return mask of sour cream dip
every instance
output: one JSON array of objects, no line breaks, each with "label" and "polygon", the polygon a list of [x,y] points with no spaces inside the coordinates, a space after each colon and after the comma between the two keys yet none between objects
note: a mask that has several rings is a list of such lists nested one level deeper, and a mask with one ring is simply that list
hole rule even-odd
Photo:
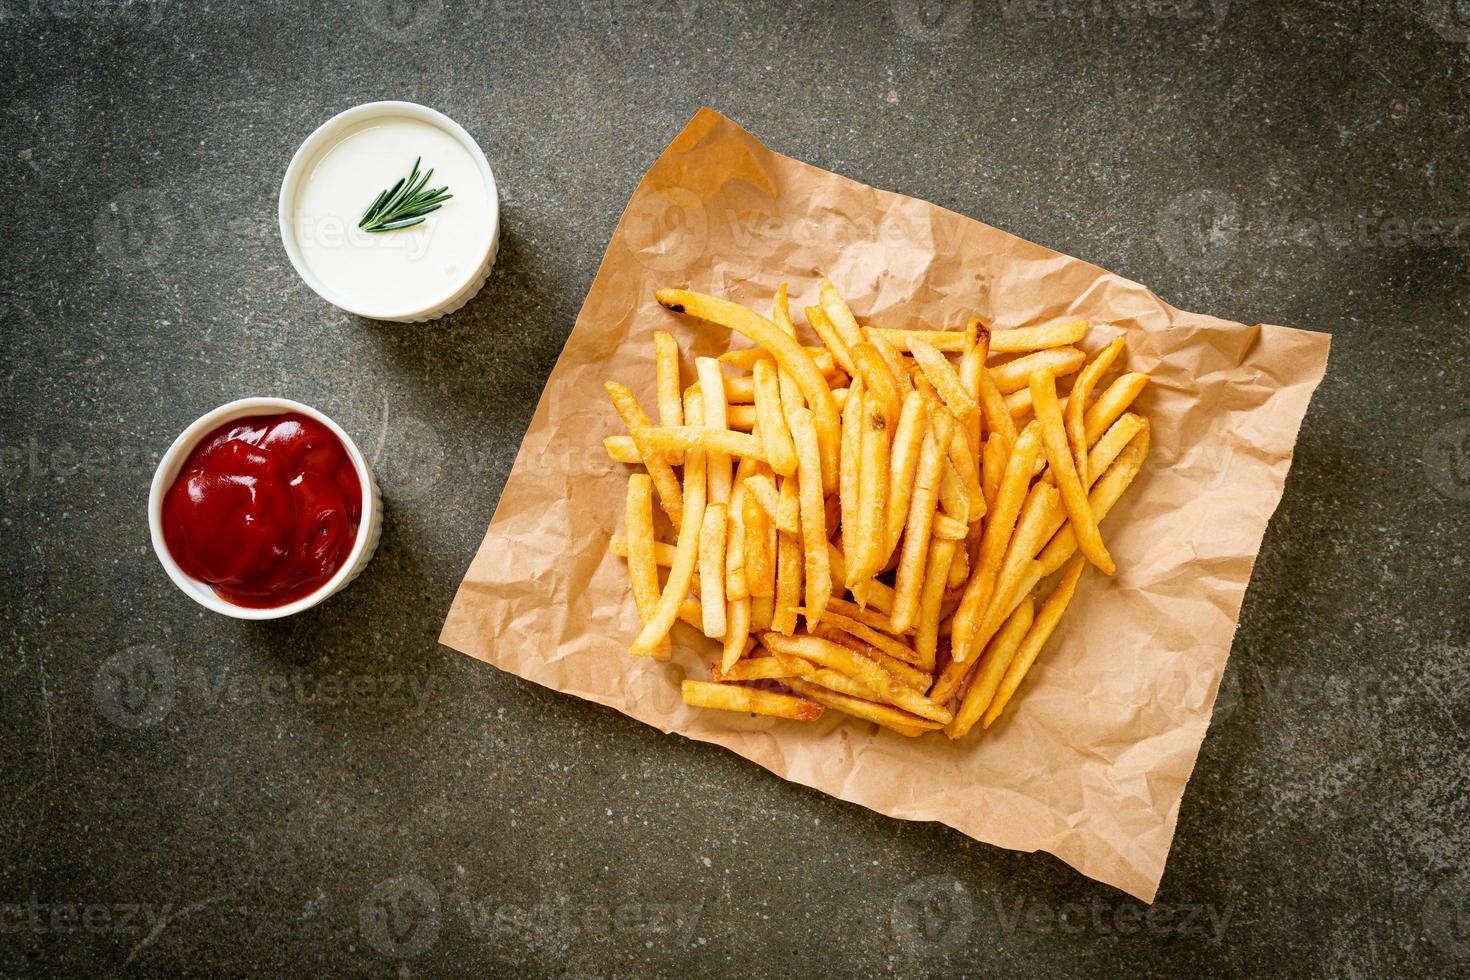
[{"label": "sour cream dip", "polygon": [[[479,146],[463,129],[443,114],[411,103],[383,102],[364,105],[338,115],[314,132],[296,153],[283,182],[280,205],[282,237],[295,268],[318,294],[343,309],[376,319],[415,321],[433,319],[460,307],[485,283],[498,241],[498,202],[494,178]],[[432,170],[424,189],[445,188],[450,197],[414,227],[369,233],[358,225],[378,195],[409,176],[417,161],[421,172]]]}]

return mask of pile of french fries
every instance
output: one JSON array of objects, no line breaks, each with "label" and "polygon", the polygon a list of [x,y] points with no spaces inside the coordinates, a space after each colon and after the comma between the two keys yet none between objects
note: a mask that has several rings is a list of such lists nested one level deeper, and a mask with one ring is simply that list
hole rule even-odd
[{"label": "pile of french fries", "polygon": [[[629,433],[604,440],[611,459],[642,468],[628,477],[624,535],[612,538],[612,551],[626,559],[642,627],[631,654],[669,660],[671,628],[681,620],[722,645],[708,681],[683,680],[682,697],[690,705],[813,721],[831,708],[912,737],[940,729],[954,740],[999,718],[1055,629],[1088,561],[1108,575],[1116,570],[1098,527],[1144,464],[1150,425],[1129,408],[1150,380],[1145,373],[1123,373],[1104,388],[1100,382],[1124,351],[1121,337],[1090,358],[1078,347],[1090,328],[1082,321],[990,332],[975,318],[962,330],[894,330],[861,325],[835,287],[825,278],[805,316],[820,345],[801,344],[782,284],[769,318],[728,300],[679,289],[658,290],[657,302],[674,313],[739,334],[756,346],[696,359],[693,383],[685,387],[677,343],[667,331],[654,333],[658,423],[652,422],[628,387],[609,381],[606,388]],[[661,541],[655,525],[654,497],[676,540]],[[1069,393],[1059,396],[1057,379],[1071,379]]]}]

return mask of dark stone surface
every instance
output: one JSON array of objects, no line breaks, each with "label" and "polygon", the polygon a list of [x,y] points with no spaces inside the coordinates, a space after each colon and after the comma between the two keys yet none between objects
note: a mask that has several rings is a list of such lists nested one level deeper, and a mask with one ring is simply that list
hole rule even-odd
[{"label": "dark stone surface", "polygon": [[[921,11],[916,0],[834,7],[614,0],[463,7],[446,0],[229,4],[165,0],[0,0],[0,159],[6,185],[0,276],[4,642],[0,973],[16,974],[778,974],[1465,974],[1470,967],[1467,771],[1470,716],[1470,408],[1466,330],[1470,244],[1470,24],[1456,0],[1294,4],[977,0]],[[898,822],[780,781],[735,757],[501,674],[436,645],[437,631],[614,224],[638,177],[702,102],[727,112],[779,150],[873,184],[928,199],[1139,279],[1185,309],[1332,331],[1333,364],[1306,421],[1284,501],[1265,540],[1217,712],[1186,799],[1155,913],[1045,856],[1003,852],[938,826]],[[204,410],[245,393],[283,394],[320,406],[376,453],[388,506],[381,551],[358,583],[314,612],[275,624],[242,624],[204,613],[167,582],[147,543],[144,506],[153,459]],[[442,108],[480,139],[503,185],[504,247],[489,287],[459,315],[423,328],[377,324],[342,315],[311,295],[288,266],[275,232],[275,191],[289,155],[311,128],[342,107],[386,96]],[[907,928],[917,908],[933,910],[927,933]]]}]

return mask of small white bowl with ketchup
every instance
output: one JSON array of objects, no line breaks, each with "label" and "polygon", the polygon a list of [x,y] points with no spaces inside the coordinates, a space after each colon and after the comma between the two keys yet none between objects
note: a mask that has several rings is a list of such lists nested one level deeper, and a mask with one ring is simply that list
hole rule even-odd
[{"label": "small white bowl with ketchup", "polygon": [[382,503],[376,482],[359,448],[334,421],[311,407],[288,399],[256,397],[229,402],[195,421],[168,447],[155,473],[149,499],[149,521],[153,546],[168,575],[181,590],[205,607],[231,617],[256,620],[282,618],[316,605],[351,582],[371,559],[381,535]]}]

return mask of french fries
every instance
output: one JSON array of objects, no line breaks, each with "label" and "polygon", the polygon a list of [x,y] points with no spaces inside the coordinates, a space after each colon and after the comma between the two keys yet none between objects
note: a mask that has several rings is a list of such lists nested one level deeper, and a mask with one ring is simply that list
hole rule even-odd
[{"label": "french fries", "polygon": [[[1015,695],[1072,600],[1088,560],[1109,574],[1115,569],[1099,526],[1142,470],[1149,443],[1149,423],[1132,407],[1149,382],[1147,373],[1124,373],[1104,387],[1104,377],[1125,354],[1121,338],[1085,354],[1089,322],[1077,320],[992,331],[976,316],[961,331],[895,330],[860,323],[836,286],[823,278],[804,312],[820,346],[799,343],[786,285],[776,291],[769,318],[723,298],[679,289],[658,289],[657,301],[669,311],[729,329],[757,346],[694,359],[695,383],[681,389],[679,346],[672,331],[653,331],[657,424],[647,416],[628,387],[609,380],[606,387],[627,432],[603,439],[609,460],[631,466],[624,506],[625,531],[608,542],[611,553],[626,560],[640,628],[630,653],[667,661],[686,635],[669,636],[674,622],[685,622],[720,647],[704,659],[712,680],[683,680],[680,696],[693,706],[814,722],[827,708],[913,738],[941,729],[953,740],[991,728]],[[672,527],[674,541],[654,525],[654,495]],[[1055,379],[1076,374],[1067,398],[1058,395]]]}]

